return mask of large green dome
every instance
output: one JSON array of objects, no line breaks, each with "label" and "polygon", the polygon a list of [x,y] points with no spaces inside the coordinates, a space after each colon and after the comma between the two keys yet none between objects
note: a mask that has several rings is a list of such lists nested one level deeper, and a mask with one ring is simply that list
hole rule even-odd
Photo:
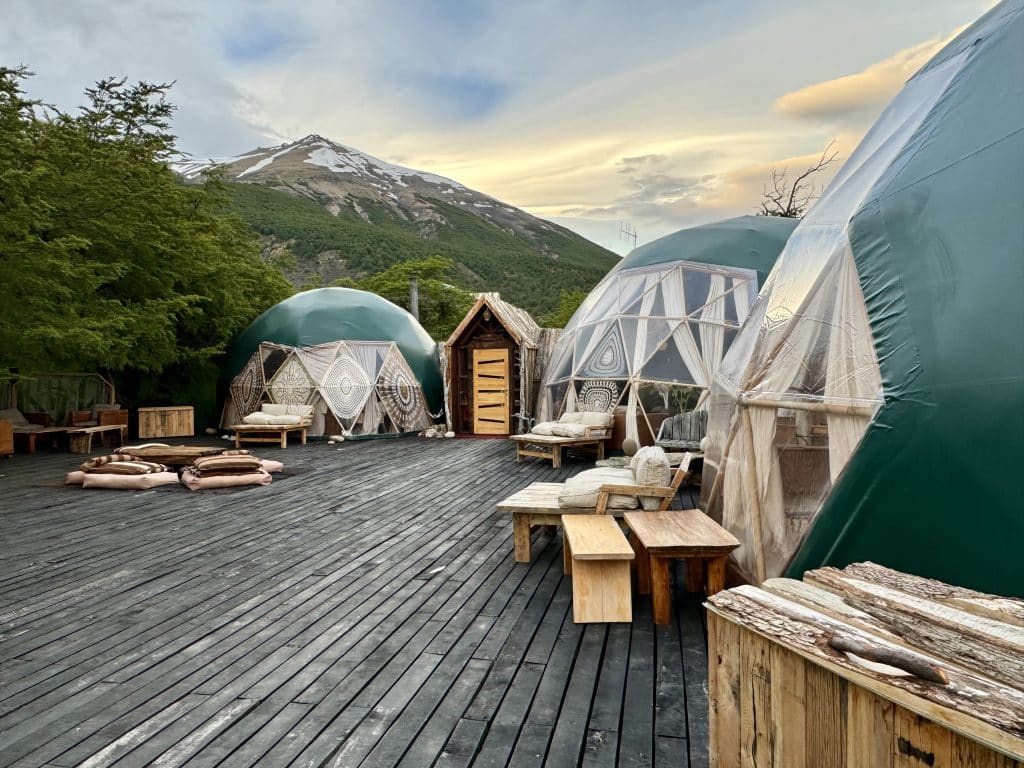
[{"label": "large green dome", "polygon": [[350,288],[332,287],[301,292],[275,305],[259,316],[234,342],[229,357],[231,376],[241,370],[261,342],[272,342],[297,347],[309,346],[343,340],[352,341],[395,341],[419,381],[433,411],[441,406],[441,382],[436,343],[410,313],[376,294]]},{"label": "large green dome", "polygon": [[756,270],[758,278],[758,285],[762,285],[799,220],[772,216],[743,216],[681,230],[662,237],[633,250],[615,267],[615,271],[680,261],[684,261]]}]

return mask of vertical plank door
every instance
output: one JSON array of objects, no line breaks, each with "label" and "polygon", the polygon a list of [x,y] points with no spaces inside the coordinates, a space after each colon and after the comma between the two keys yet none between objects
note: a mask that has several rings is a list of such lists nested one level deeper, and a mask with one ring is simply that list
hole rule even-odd
[{"label": "vertical plank door", "polygon": [[473,349],[473,433],[478,434],[488,434],[503,435],[510,433],[510,349]]}]

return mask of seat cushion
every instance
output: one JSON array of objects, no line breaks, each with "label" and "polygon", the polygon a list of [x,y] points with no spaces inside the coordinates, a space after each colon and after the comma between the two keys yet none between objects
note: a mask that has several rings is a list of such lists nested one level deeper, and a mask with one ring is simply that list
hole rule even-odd
[{"label": "seat cushion", "polygon": [[558,420],[559,423],[566,424],[581,424],[583,415],[581,412],[570,412],[568,413],[564,413]]},{"label": "seat cushion", "polygon": [[[581,472],[565,482],[558,496],[558,503],[560,509],[584,508],[591,509],[597,506],[601,486],[607,484],[630,485],[635,484],[633,473],[627,469],[609,468],[596,468]],[[609,497],[608,509],[635,509],[639,505],[636,496],[614,494]]]},{"label": "seat cushion", "polygon": [[[662,486],[668,486],[671,481],[671,470],[668,458],[663,450],[655,446],[647,446],[639,449],[632,460],[634,477],[637,485]],[[639,500],[642,508],[646,510],[657,510],[663,500],[659,497],[652,497],[642,496]]]},{"label": "seat cushion", "polygon": [[12,432],[16,434],[29,434],[46,429],[43,425],[33,424],[18,424],[13,426]]},{"label": "seat cushion", "polygon": [[129,475],[137,475],[166,472],[169,469],[163,465],[150,462],[135,460],[129,461],[114,461],[102,464],[86,470],[87,474],[106,474]]},{"label": "seat cushion", "polygon": [[585,425],[576,423],[567,423],[557,422],[551,428],[552,434],[556,436],[570,438],[581,438],[587,436],[587,428]]},{"label": "seat cushion", "polygon": [[302,417],[294,414],[275,414],[264,412],[256,412],[242,418],[245,424],[268,426],[296,426],[302,423]]}]

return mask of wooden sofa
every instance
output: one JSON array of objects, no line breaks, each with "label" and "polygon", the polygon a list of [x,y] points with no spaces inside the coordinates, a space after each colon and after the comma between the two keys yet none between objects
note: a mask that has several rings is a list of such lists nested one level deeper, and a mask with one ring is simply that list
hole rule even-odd
[{"label": "wooden sofa", "polygon": [[611,435],[614,419],[613,414],[604,412],[576,412],[564,414],[558,421],[540,423],[534,426],[529,433],[513,435],[508,438],[516,444],[516,460],[520,463],[525,456],[552,460],[552,467],[561,467],[563,451],[585,449],[594,451],[598,460],[604,459],[604,443]]},{"label": "wooden sofa", "polygon": [[313,405],[293,405],[265,403],[261,406],[261,410],[245,416],[241,424],[232,425],[231,429],[235,432],[235,448],[241,447],[245,443],[278,443],[282,449],[287,447],[287,436],[289,432],[298,432],[302,445],[306,444],[307,431],[312,422]]},{"label": "wooden sofa", "polygon": [[660,427],[654,444],[667,450],[700,451],[700,443],[707,434],[708,420],[708,413],[705,409],[675,415],[663,421]]},{"label": "wooden sofa", "polygon": [[67,431],[66,427],[53,426],[50,414],[43,412],[31,412],[23,414],[15,408],[11,408],[0,411],[0,419],[10,423],[14,442],[23,442],[29,454],[35,454],[38,441],[49,440],[55,445],[58,438],[64,436]]}]

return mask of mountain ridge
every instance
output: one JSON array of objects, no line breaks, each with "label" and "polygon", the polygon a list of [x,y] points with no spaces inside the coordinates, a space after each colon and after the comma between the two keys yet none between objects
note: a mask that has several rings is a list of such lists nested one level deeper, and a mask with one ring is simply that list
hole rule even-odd
[{"label": "mountain ridge", "polygon": [[[534,312],[548,310],[556,304],[561,290],[588,290],[620,259],[617,255],[568,230],[441,175],[393,164],[314,133],[296,141],[254,149],[236,156],[177,162],[173,167],[188,183],[198,181],[207,170],[218,166],[232,191],[231,209],[263,236],[269,251],[287,245],[300,262],[292,280],[331,282],[332,276],[364,276],[402,260],[436,254],[452,258],[469,290],[496,290]],[[283,195],[307,199],[320,207],[329,219],[318,219],[310,208],[301,210],[284,198],[252,192],[258,186]]]}]

